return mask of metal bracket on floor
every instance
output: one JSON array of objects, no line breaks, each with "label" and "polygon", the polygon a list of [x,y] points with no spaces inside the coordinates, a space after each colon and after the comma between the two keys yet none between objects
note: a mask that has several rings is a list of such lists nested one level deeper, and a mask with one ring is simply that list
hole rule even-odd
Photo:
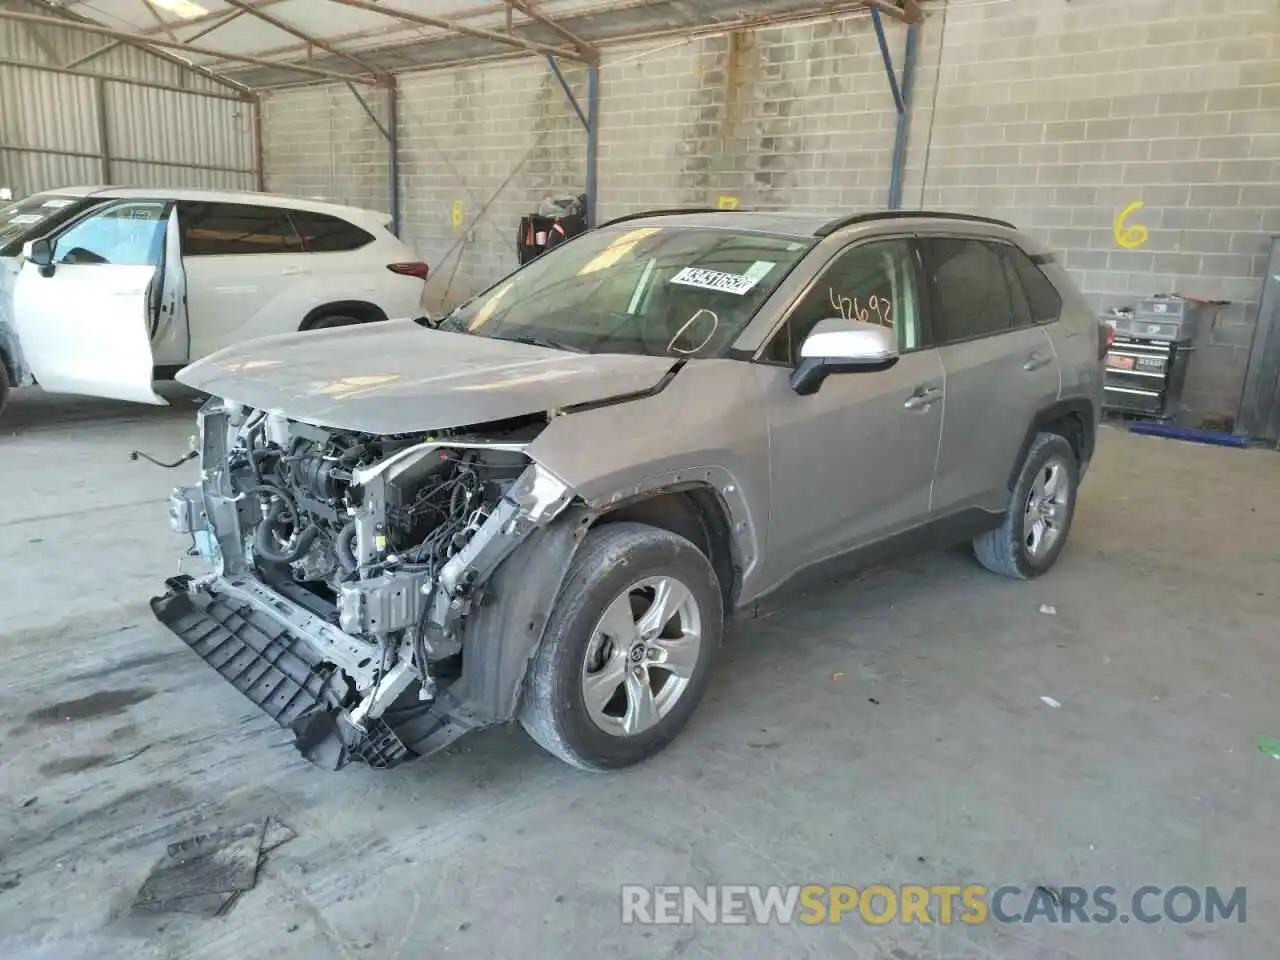
[{"label": "metal bracket on floor", "polygon": [[594,227],[598,222],[596,210],[597,186],[599,71],[598,60],[587,61],[588,80],[587,105],[585,112],[563,73],[555,57],[548,54],[546,59],[554,75],[561,86],[571,106],[582,124],[587,135],[586,184],[587,209],[586,214],[588,228]]},{"label": "metal bracket on floor", "polygon": [[902,191],[909,129],[911,97],[919,37],[919,20],[908,24],[901,79],[897,76],[888,44],[880,11],[872,7],[870,13],[897,113],[897,120],[892,158],[890,186],[887,207],[894,210],[901,206]]}]

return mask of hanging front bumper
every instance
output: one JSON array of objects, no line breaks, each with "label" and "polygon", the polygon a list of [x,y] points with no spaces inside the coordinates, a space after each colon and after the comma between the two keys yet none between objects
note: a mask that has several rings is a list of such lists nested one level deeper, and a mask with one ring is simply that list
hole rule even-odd
[{"label": "hanging front bumper", "polygon": [[[183,575],[166,580],[167,592],[150,601],[155,616],[209,665],[280,726],[293,732],[298,750],[316,765],[335,770],[354,760],[387,769],[419,755],[435,752],[470,729],[446,715],[443,702],[418,703],[415,691],[381,717],[365,717],[356,726],[344,704],[347,686],[334,666],[332,643],[315,628],[305,631],[297,623],[319,619],[279,596],[268,607],[241,585],[215,578],[204,582]],[[342,635],[329,624],[327,630]]]}]

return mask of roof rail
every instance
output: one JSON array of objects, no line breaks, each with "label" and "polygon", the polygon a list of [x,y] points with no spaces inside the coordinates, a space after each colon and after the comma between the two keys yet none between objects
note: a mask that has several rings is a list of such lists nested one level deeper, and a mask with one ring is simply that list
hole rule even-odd
[{"label": "roof rail", "polygon": [[642,218],[691,214],[726,212],[718,208],[704,207],[691,207],[687,208],[674,208],[637,212],[618,217],[602,223],[599,227],[607,226]]},{"label": "roof rail", "polygon": [[983,223],[1017,229],[1014,225],[1006,221],[977,215],[956,212],[917,210],[890,210],[857,214],[832,220],[816,230],[814,235],[818,237],[826,237],[838,230],[855,224],[880,220],[919,218],[929,217]]}]

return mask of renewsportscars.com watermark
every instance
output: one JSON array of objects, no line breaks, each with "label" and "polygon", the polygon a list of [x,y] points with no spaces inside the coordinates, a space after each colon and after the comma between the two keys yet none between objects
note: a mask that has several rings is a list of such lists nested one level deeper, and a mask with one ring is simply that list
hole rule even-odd
[{"label": "renewsportscars.com watermark", "polygon": [[729,885],[710,886],[664,885],[624,885],[621,889],[622,923],[674,925],[685,924],[838,924],[846,921],[882,925],[898,922],[903,924],[1068,923],[1173,923],[1246,921],[1246,887],[1235,887],[1228,892],[1218,888],[1141,886],[1125,898],[1113,886],[1059,888],[979,885],[874,885],[866,887],[809,884],[789,886]]}]

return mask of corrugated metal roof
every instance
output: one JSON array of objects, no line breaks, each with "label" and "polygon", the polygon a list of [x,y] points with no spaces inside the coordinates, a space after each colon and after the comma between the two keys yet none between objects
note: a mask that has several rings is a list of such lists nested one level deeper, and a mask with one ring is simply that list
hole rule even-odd
[{"label": "corrugated metal roof", "polygon": [[[511,35],[533,43],[564,48],[572,45],[563,34],[519,11],[520,5],[550,19],[591,44],[671,32],[693,31],[742,22],[744,18],[798,16],[843,11],[856,7],[861,0],[598,0],[517,0],[514,7],[505,0],[389,0],[387,14],[335,0],[35,0],[35,5],[115,29],[180,43],[194,42],[217,51],[299,64],[343,74],[363,73],[344,53],[379,71],[390,72],[510,55],[520,51],[497,40],[396,19],[397,12],[448,20],[462,26]],[[177,55],[256,89],[317,80],[284,67],[247,66],[216,57],[174,50]]]}]

